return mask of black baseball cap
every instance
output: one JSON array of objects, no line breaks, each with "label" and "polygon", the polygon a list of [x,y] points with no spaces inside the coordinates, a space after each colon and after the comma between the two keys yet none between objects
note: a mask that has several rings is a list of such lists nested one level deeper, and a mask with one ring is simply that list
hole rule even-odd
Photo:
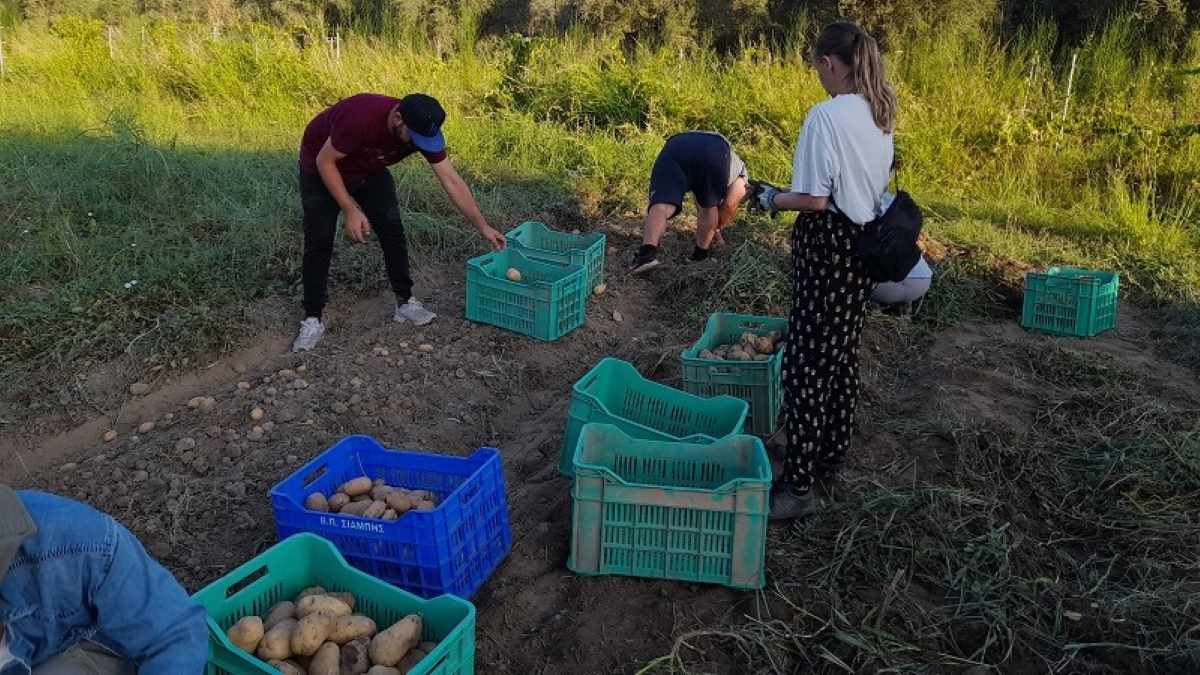
[{"label": "black baseball cap", "polygon": [[419,149],[426,152],[439,152],[444,150],[446,144],[441,128],[446,116],[444,109],[436,99],[425,94],[409,94],[401,99],[399,107],[400,116],[408,130],[413,143]]}]

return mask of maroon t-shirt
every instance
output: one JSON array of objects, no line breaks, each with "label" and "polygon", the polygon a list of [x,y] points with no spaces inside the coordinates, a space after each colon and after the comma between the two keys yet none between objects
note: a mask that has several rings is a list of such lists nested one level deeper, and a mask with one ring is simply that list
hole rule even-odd
[{"label": "maroon t-shirt", "polygon": [[427,153],[410,144],[397,140],[388,128],[387,118],[400,99],[378,94],[362,93],[342,100],[317,115],[306,127],[300,149],[300,169],[307,173],[317,175],[316,157],[326,141],[331,138],[333,148],[347,155],[336,163],[344,180],[364,177],[402,160],[415,152],[420,152],[431,165],[443,161],[447,152]]}]

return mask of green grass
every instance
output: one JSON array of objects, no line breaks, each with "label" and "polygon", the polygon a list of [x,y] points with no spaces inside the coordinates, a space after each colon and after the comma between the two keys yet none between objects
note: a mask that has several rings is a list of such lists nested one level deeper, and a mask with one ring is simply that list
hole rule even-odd
[{"label": "green grass", "polygon": [[[665,135],[686,128],[716,128],[730,136],[756,176],[786,183],[792,146],[807,107],[824,96],[810,70],[795,55],[751,47],[723,59],[700,47],[624,50],[614,42],[573,32],[559,38],[455,39],[469,49],[435,58],[432,47],[419,42],[345,37],[339,61],[323,44],[300,50],[283,31],[256,24],[227,30],[215,38],[208,27],[164,22],[118,26],[111,42],[100,24],[66,18],[49,30],[33,23],[6,32],[7,73],[0,88],[0,294],[0,364],[58,360],[84,350],[101,357],[124,351],[140,335],[134,349],[146,354],[183,353],[224,345],[212,319],[257,297],[294,293],[300,249],[294,156],[303,125],[321,107],[353,91],[430,91],[447,103],[452,157],[470,179],[490,219],[503,227],[542,211],[576,223],[639,218],[649,166]],[[1200,107],[1200,80],[1185,69],[1139,64],[1119,49],[1131,29],[1120,22],[1082,48],[1073,101],[1064,122],[1065,67],[1046,63],[1047,34],[1035,34],[1004,46],[977,38],[913,44],[890,57],[903,108],[898,142],[904,163],[901,183],[930,208],[930,234],[997,259],[1095,265],[1124,271],[1128,289],[1144,297],[1191,306],[1200,286],[1200,139],[1193,111]],[[411,161],[396,168],[408,224],[418,246],[444,248],[462,256],[477,245],[424,166]],[[775,307],[786,300],[786,281],[755,268],[758,257],[785,255],[784,223],[746,217],[753,247],[736,249],[735,275],[716,290],[723,301]],[[382,279],[341,279],[381,287]]]}]

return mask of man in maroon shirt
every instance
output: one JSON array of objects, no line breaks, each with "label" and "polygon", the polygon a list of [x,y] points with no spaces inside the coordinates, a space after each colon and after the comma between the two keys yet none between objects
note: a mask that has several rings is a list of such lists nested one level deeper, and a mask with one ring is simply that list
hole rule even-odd
[{"label": "man in maroon shirt", "polygon": [[407,247],[393,178],[387,167],[418,151],[426,158],[450,200],[495,250],[505,247],[505,238],[482,216],[471,192],[447,157],[441,128],[446,114],[434,97],[413,93],[401,99],[375,94],[360,94],[341,100],[315,117],[305,129],[300,152],[300,190],[304,217],[303,304],[305,315],[292,351],[308,351],[323,337],[322,311],[326,303],[328,274],[339,213],[344,214],[345,230],[352,240],[362,242],[373,231],[377,233],[396,300],[394,321],[425,325],[437,317],[413,297]]}]

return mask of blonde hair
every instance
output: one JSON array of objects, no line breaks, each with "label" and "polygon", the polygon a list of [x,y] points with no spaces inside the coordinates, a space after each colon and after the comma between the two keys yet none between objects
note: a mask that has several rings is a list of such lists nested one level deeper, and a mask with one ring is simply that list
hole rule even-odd
[{"label": "blonde hair", "polygon": [[886,133],[893,133],[896,125],[897,100],[894,88],[887,79],[881,50],[876,40],[862,28],[850,22],[835,22],[825,27],[816,43],[814,55],[818,58],[828,56],[836,56],[849,67],[855,92],[863,96],[870,106],[876,126]]}]

